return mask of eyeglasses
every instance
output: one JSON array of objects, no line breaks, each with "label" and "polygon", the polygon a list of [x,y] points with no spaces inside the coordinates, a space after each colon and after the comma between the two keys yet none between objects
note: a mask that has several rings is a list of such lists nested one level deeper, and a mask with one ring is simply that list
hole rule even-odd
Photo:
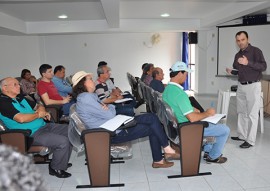
[{"label": "eyeglasses", "polygon": [[9,84],[4,86],[13,86],[14,87],[21,86],[21,84],[19,83],[15,83],[13,84]]}]

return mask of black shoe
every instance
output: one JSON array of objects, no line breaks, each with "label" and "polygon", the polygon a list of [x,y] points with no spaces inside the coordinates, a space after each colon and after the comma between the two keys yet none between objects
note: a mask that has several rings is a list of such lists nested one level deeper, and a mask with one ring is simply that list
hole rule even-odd
[{"label": "black shoe", "polygon": [[68,163],[67,168],[68,168],[72,167],[72,163]]},{"label": "black shoe", "polygon": [[242,139],[241,139],[238,137],[231,137],[232,140],[241,141],[246,141]]},{"label": "black shoe", "polygon": [[143,104],[144,104],[144,101],[142,100],[139,101],[138,100],[134,108],[136,109]]},{"label": "black shoe", "polygon": [[55,170],[50,167],[50,164],[49,166],[49,174],[53,176],[55,176],[59,178],[67,178],[71,176],[71,174],[63,170]]},{"label": "black shoe", "polygon": [[249,148],[253,146],[254,145],[252,145],[245,141],[244,143],[240,145],[240,148]]},{"label": "black shoe", "polygon": [[208,158],[209,154],[209,152],[204,152],[203,159],[206,160]]}]

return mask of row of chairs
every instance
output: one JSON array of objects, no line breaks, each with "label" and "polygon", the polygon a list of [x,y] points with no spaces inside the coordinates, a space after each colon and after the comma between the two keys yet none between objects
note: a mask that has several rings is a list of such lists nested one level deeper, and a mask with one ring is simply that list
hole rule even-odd
[{"label": "row of chairs", "polygon": [[[178,146],[180,153],[181,174],[179,175],[168,176],[168,178],[184,177],[191,176],[206,175],[210,175],[211,172],[199,173],[201,154],[204,137],[203,136],[204,128],[208,126],[208,122],[204,122],[182,123],[178,123],[176,118],[170,106],[162,100],[162,94],[156,91],[155,91],[140,80],[137,80],[137,91],[139,95],[145,102],[150,113],[151,112],[156,113],[160,121],[163,125],[166,134],[169,140],[174,144]],[[129,80],[130,76],[132,74],[128,74],[127,76]]]}]

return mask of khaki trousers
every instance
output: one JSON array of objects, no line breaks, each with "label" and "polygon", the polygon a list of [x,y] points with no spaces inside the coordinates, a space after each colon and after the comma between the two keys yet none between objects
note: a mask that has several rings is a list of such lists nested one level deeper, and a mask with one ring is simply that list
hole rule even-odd
[{"label": "khaki trousers", "polygon": [[255,145],[258,123],[259,111],[261,95],[261,82],[255,82],[255,83],[244,85],[238,83],[238,87],[236,95],[237,95],[237,106],[238,120],[238,124],[237,131],[239,138],[246,140],[249,144],[254,145]]}]

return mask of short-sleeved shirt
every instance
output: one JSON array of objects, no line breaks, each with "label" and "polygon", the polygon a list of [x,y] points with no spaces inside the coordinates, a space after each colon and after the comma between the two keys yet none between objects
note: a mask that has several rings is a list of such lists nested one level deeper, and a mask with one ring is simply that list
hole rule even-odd
[{"label": "short-sleeved shirt", "polygon": [[96,92],[100,100],[102,100],[110,97],[110,94],[107,84],[99,81],[98,79],[95,83],[96,84],[96,88],[95,92]]},{"label": "short-sleeved shirt", "polygon": [[9,129],[31,129],[33,135],[38,129],[42,127],[46,124],[42,118],[39,118],[34,120],[30,122],[20,123],[14,120],[14,116],[19,113],[26,114],[32,114],[36,112],[32,109],[35,107],[35,102],[32,102],[24,98],[23,96],[19,95],[19,96],[15,98],[11,98],[1,93],[0,98],[0,118],[4,123],[7,127]]},{"label": "short-sleeved shirt", "polygon": [[61,78],[56,77],[55,75],[52,79],[52,81],[57,89],[59,94],[64,97],[68,96],[71,92],[72,94],[72,88],[70,84],[65,80]]},{"label": "short-sleeved shirt", "polygon": [[165,88],[163,83],[162,82],[162,81],[154,79],[153,79],[150,84],[150,87],[156,91],[161,92],[159,93],[163,93],[163,92]]},{"label": "short-sleeved shirt", "polygon": [[63,99],[58,92],[58,91],[53,82],[52,81],[48,82],[45,82],[41,80],[38,84],[37,87],[38,93],[41,97],[44,93],[47,93],[50,99],[55,100],[63,100]]},{"label": "short-sleeved shirt", "polygon": [[116,88],[114,84],[111,79],[107,79],[109,80],[106,80],[106,83],[108,87],[109,92],[111,93],[113,89],[117,89]]},{"label": "short-sleeved shirt", "polygon": [[184,93],[183,87],[178,84],[173,82],[169,82],[164,91],[162,95],[163,100],[171,107],[179,123],[187,122],[189,121],[186,117],[186,115],[193,112],[194,111],[189,99],[189,98],[185,91]]}]

